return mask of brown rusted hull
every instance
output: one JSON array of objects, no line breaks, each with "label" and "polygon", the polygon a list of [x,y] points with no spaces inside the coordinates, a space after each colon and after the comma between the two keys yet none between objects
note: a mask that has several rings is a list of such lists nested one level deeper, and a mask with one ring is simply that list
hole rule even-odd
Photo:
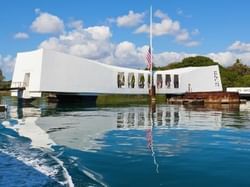
[{"label": "brown rusted hull", "polygon": [[240,97],[238,93],[236,92],[188,92],[183,95],[184,96],[173,97],[168,100],[171,103],[193,104],[198,103],[203,104],[201,103],[207,104],[212,103],[219,104],[217,103],[224,104],[236,104],[240,103]]}]

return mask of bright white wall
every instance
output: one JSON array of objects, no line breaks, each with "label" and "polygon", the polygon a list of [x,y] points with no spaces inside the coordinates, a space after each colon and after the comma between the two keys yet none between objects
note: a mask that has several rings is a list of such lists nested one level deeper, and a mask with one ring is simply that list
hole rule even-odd
[{"label": "bright white wall", "polygon": [[[155,83],[155,85],[157,85],[156,80],[157,74],[162,74],[163,78],[163,87],[162,89],[158,89],[156,88],[157,93],[165,94],[168,93],[168,94],[183,93],[188,92],[188,84],[190,84],[191,90],[193,92],[207,92],[218,91],[222,91],[222,87],[220,75],[218,66],[216,65],[217,66],[197,67],[193,67],[183,68],[172,70],[160,71],[156,72],[154,77]],[[171,85],[169,89],[165,85],[165,75],[170,73],[171,77]],[[174,88],[174,74],[180,75],[179,76],[179,88]],[[216,75],[217,75],[217,79],[215,81],[215,72],[217,72]]]},{"label": "bright white wall", "polygon": [[187,91],[188,91],[188,84],[190,84],[192,93],[193,92],[203,92],[222,91],[222,88],[221,79],[218,66],[216,65],[217,66],[200,67],[190,73],[183,73],[183,75],[181,75],[181,89]]},{"label": "bright white wall", "polygon": [[[24,80],[25,73],[30,73],[30,88],[31,96],[36,97],[41,96],[40,92],[55,92],[81,94],[148,94],[148,77],[149,71],[139,70],[117,67],[99,63],[95,61],[77,57],[49,50],[39,49],[40,50],[22,53],[18,53],[17,59],[13,76],[13,82],[23,82]],[[188,91],[188,84],[191,84],[191,88],[193,92],[204,91],[221,91],[222,89],[220,76],[218,66],[210,66],[206,67],[195,67],[181,68],[173,70],[160,71],[154,72],[154,79],[155,85],[157,85],[156,78],[158,74],[162,74],[163,87],[160,89],[156,89],[156,93],[161,94],[180,94]],[[117,83],[117,76],[118,72],[124,72],[125,78],[125,84],[122,88],[118,88]],[[135,77],[135,88],[128,88],[128,73],[134,73]],[[138,74],[140,73],[144,74],[145,82],[145,88],[138,88]],[[165,74],[171,74],[171,89],[167,88],[165,84]],[[179,74],[179,88],[174,88],[174,74]],[[217,72],[217,81],[220,86],[215,85],[214,72]]]},{"label": "bright white wall", "polygon": [[[42,69],[41,84],[41,90],[49,92],[83,93],[87,94],[96,93],[116,93],[131,94],[135,93],[142,94],[148,94],[148,88],[143,89],[137,87],[138,83],[137,77],[138,73],[148,74],[148,71],[138,70],[116,67],[98,63],[94,61],[73,56],[51,51],[44,50],[43,63]],[[136,88],[132,89],[127,88],[128,83],[127,76],[129,72],[134,72],[136,79]],[[117,88],[117,72],[125,72],[125,86],[122,88]]]},{"label": "bright white wall", "polygon": [[[154,83],[156,86],[156,92],[160,94],[181,94],[187,91],[183,89],[181,83],[182,85],[182,74],[185,73],[190,73],[195,68],[191,67],[188,67],[190,68],[181,68],[173,70],[158,71],[154,73]],[[162,88],[157,88],[157,74],[161,74],[162,75],[163,81]],[[179,75],[179,88],[174,88],[174,74]],[[170,75],[171,79],[170,87],[168,88],[165,83],[166,75]]]},{"label": "bright white wall", "polygon": [[[26,52],[17,54],[16,62],[13,75],[11,88],[12,87],[16,87],[16,83],[19,82],[24,82],[25,73],[30,73],[29,91],[32,92],[39,92],[40,90],[41,70],[42,60],[43,54],[43,50],[36,50],[34,51]],[[16,92],[14,91],[12,95],[16,95]]]}]

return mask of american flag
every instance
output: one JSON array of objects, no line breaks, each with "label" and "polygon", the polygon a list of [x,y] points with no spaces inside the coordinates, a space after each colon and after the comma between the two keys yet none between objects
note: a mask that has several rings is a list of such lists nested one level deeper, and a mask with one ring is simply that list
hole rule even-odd
[{"label": "american flag", "polygon": [[148,63],[147,68],[150,69],[152,68],[151,53],[151,49],[149,46],[148,52],[146,56],[146,58]]}]

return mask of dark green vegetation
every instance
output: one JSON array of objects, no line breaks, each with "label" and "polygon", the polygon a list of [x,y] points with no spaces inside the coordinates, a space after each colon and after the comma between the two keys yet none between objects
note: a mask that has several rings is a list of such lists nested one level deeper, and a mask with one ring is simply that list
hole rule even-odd
[{"label": "dark green vegetation", "polygon": [[250,87],[250,67],[244,64],[238,58],[236,61],[232,66],[226,67],[221,66],[220,64],[207,57],[199,56],[195,56],[197,57],[191,57],[185,58],[180,62],[175,62],[163,67],[156,67],[153,69],[158,70],[163,70],[179,68],[187,67],[191,66],[195,67],[206,66],[215,65],[219,65],[219,66],[221,77],[223,88],[225,89],[228,87]]}]

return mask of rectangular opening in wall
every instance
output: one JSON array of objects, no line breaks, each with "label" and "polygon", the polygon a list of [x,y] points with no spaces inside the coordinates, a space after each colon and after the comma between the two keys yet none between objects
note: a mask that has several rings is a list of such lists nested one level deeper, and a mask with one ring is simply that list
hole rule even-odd
[{"label": "rectangular opening in wall", "polygon": [[144,88],[145,82],[145,78],[143,73],[139,73],[138,76],[138,87],[140,88]]},{"label": "rectangular opening in wall", "polygon": [[157,74],[157,86],[158,90],[160,88],[162,88],[162,75],[161,74]]},{"label": "rectangular opening in wall", "polygon": [[30,73],[25,73],[24,80],[24,85],[22,86],[26,87],[29,87],[30,77]]},{"label": "rectangular opening in wall", "polygon": [[174,88],[179,88],[179,75],[174,75]]},{"label": "rectangular opening in wall", "polygon": [[120,88],[124,87],[125,85],[125,79],[124,72],[118,72],[117,77],[117,87]]},{"label": "rectangular opening in wall", "polygon": [[171,82],[171,75],[170,74],[166,74],[165,77],[165,84],[167,88],[170,88]]},{"label": "rectangular opening in wall", "polygon": [[135,78],[134,73],[128,73],[128,88],[134,88],[135,86]]}]

